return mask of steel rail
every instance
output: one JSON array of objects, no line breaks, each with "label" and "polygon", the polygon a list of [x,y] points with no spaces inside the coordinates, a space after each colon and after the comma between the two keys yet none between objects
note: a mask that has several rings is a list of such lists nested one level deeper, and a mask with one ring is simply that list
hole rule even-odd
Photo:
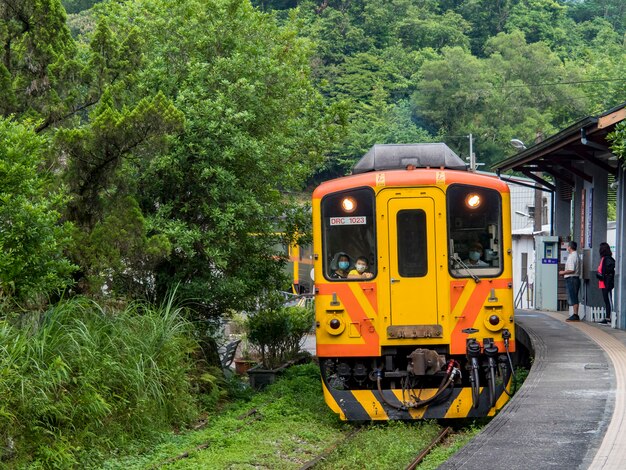
[{"label": "steel rail", "polygon": [[406,467],[406,470],[414,470],[431,451],[434,447],[440,443],[451,431],[451,427],[446,427],[434,438],[429,445]]},{"label": "steel rail", "polygon": [[325,459],[339,446],[351,440],[360,432],[365,428],[359,427],[354,429],[347,435],[324,450],[321,454],[305,463],[299,470],[309,470],[313,468],[320,462]]}]

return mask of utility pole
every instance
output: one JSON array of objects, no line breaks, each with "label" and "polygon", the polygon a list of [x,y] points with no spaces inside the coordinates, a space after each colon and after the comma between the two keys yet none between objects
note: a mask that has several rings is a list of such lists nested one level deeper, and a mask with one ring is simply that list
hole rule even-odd
[{"label": "utility pole", "polygon": [[[535,206],[534,219],[534,231],[538,232],[542,230],[543,222],[543,199],[542,197],[543,193],[541,187],[535,182],[535,193],[534,202]],[[543,134],[541,130],[537,130],[535,140],[535,145],[543,141]],[[535,172],[536,175],[541,178],[543,176],[541,172]]]},{"label": "utility pole", "polygon": [[470,171],[474,172],[476,169],[476,165],[475,156],[473,150],[473,137],[471,133],[467,136],[469,139],[469,151],[470,167]]}]

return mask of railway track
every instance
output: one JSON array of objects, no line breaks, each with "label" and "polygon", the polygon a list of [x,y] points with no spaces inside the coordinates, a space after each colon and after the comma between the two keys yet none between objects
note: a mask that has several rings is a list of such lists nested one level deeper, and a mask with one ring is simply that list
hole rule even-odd
[{"label": "railway track", "polygon": [[[299,470],[311,470],[326,459],[339,447],[349,442],[363,430],[363,427],[359,427],[352,431],[342,439],[322,451],[319,455],[305,463]],[[414,470],[432,450],[437,445],[451,433],[453,428],[449,427],[446,427],[424,448],[406,468],[406,470]]]},{"label": "railway track", "polygon": [[450,434],[452,430],[451,427],[446,427],[437,435],[425,449],[421,451],[418,455],[406,468],[406,470],[414,470],[431,451],[431,450]]}]

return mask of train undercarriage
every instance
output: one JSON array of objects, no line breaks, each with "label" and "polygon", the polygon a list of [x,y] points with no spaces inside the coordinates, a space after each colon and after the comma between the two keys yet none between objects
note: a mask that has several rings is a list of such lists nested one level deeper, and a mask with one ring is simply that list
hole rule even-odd
[{"label": "train undercarriage", "polygon": [[492,344],[487,344],[482,347],[475,341],[470,340],[467,344],[467,355],[448,355],[446,346],[428,348],[411,346],[384,347],[380,357],[361,357],[319,358],[326,400],[342,419],[351,421],[396,419],[461,418],[492,415],[507,402],[512,392],[512,378],[517,361],[516,354],[503,354]]}]

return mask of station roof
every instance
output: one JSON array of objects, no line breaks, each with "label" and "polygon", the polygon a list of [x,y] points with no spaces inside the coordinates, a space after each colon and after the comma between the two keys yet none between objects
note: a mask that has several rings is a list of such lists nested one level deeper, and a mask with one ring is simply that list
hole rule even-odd
[{"label": "station roof", "polygon": [[607,139],[607,135],[615,129],[616,124],[626,119],[626,102],[598,116],[589,116],[582,119],[556,134],[504,160],[493,166],[494,170],[499,173],[510,170],[520,172],[550,190],[555,191],[555,184],[535,174],[535,172],[543,172],[573,187],[576,175],[587,181],[592,182],[592,176],[585,171],[585,166],[590,164],[598,167],[617,177],[618,163],[609,149],[610,143]]}]

